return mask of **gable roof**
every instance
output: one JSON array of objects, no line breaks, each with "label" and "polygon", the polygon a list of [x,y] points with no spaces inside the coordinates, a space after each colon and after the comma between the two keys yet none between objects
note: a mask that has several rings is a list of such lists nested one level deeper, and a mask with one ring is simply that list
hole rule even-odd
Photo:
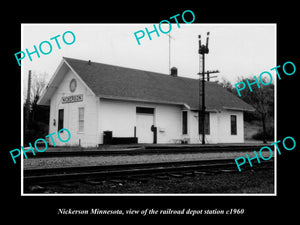
[{"label": "gable roof", "polygon": [[[199,106],[199,81],[200,80],[182,77],[174,77],[170,75],[134,69],[94,62],[89,63],[87,61],[63,57],[63,60],[80,78],[89,88],[95,95],[101,98],[106,98],[152,102],[184,105],[196,110]],[[243,101],[239,98],[217,84],[212,82],[206,82],[205,91],[206,93],[205,98],[207,110],[212,110],[231,109],[247,111],[252,111],[255,109]],[[40,105],[44,102],[41,98]]]}]

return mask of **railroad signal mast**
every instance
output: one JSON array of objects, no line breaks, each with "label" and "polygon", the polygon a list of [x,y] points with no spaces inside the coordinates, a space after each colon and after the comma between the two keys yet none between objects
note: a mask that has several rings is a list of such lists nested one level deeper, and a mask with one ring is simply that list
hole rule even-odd
[{"label": "railroad signal mast", "polygon": [[[207,81],[216,76],[210,77],[210,74],[215,73],[219,73],[219,71],[218,70],[210,71],[205,72],[205,54],[209,54],[208,42],[209,44],[209,32],[207,32],[206,43],[206,45],[202,45],[201,42],[201,35],[198,35],[199,41],[199,51],[198,49],[199,57],[199,74],[198,72],[199,78],[199,102],[198,119],[198,123],[199,135],[202,131],[202,144],[205,144],[205,108],[206,110],[205,103],[205,74],[207,74]],[[202,65],[202,72],[201,69],[201,63]],[[201,86],[202,88],[202,94],[201,91]],[[202,103],[201,100],[201,96],[202,98]],[[202,74],[202,78],[200,77]]]}]

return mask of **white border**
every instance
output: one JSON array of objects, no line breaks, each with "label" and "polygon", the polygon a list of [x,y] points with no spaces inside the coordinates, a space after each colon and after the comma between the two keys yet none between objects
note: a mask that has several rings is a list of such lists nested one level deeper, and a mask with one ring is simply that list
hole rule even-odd
[{"label": "white border", "polygon": [[[67,193],[59,194],[53,194],[51,193],[47,194],[43,193],[39,194],[29,193],[24,193],[24,189],[23,176],[24,176],[23,169],[23,153],[21,159],[21,196],[277,196],[277,151],[274,150],[275,155],[274,156],[275,167],[274,180],[274,193],[270,193],[262,194],[264,193],[255,194],[247,193],[243,194],[239,193],[235,194],[231,193],[226,194],[226,193],[219,194],[215,193],[207,194],[165,194],[167,193],[159,194],[136,194],[121,194],[117,193],[101,194],[94,194],[90,193],[86,194],[65,194]],[[275,59],[276,65],[273,66],[278,65],[277,58],[277,23],[231,23],[221,24],[217,23],[207,24],[202,24],[197,23],[193,24],[188,24],[190,25],[213,26],[234,26],[232,25],[241,26],[241,25],[248,26],[256,26],[260,25],[269,26],[275,26]],[[24,88],[23,75],[24,73],[22,65],[21,68],[21,143],[24,147],[23,140],[24,142],[23,135],[24,135],[23,130],[24,126],[23,121],[23,114],[24,116],[23,107],[23,92]],[[274,94],[274,98],[275,102],[274,107],[274,131],[275,141],[277,141],[277,79],[274,79],[274,87],[275,85]],[[140,25],[138,24],[96,24],[82,23],[60,24],[55,24],[45,23],[42,25],[49,26],[53,26],[51,25],[60,26],[80,25],[82,26],[86,25],[101,26],[106,25],[110,26],[121,25]],[[42,24],[21,23],[21,49],[24,49],[23,40],[23,30],[25,25],[40,25]],[[180,25],[186,25],[185,23]]]}]

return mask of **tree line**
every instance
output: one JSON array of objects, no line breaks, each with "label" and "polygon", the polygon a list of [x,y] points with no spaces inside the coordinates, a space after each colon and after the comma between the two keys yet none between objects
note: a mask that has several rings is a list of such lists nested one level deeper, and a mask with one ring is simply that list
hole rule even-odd
[{"label": "tree line", "polygon": [[22,81],[27,85],[23,85],[26,87],[23,94],[23,100],[24,98],[23,104],[24,138],[24,145],[29,143],[33,143],[37,139],[43,137],[48,134],[49,130],[49,117],[50,107],[46,106],[38,105],[37,103],[41,95],[43,90],[46,86],[47,82],[46,81],[47,74],[33,73],[31,77],[31,85],[30,83],[29,97],[27,92],[28,88],[27,81]]},{"label": "tree line", "polygon": [[[249,88],[243,90],[243,93],[241,97],[238,96],[236,88],[231,84],[231,82],[223,78],[221,81],[218,81],[218,84],[241,99],[255,108],[255,112],[244,112],[244,121],[249,122],[259,121],[261,125],[261,129],[258,133],[253,136],[254,139],[261,140],[265,143],[269,140],[274,140],[274,84],[272,83],[266,86],[263,85],[259,88],[254,85],[252,87],[253,91],[251,92]],[[252,78],[240,77],[238,78],[237,82],[245,82],[246,84],[246,79],[248,79],[248,82],[251,83],[255,81],[252,75]],[[267,84],[267,79],[263,81]]]}]

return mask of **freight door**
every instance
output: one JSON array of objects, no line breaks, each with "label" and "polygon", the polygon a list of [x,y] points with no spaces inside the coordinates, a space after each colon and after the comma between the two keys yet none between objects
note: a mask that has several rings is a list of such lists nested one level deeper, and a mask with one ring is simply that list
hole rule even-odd
[{"label": "freight door", "polygon": [[[146,110],[142,110],[141,107],[137,107],[136,122],[136,135],[138,139],[138,143],[153,143],[154,138],[154,134],[151,130],[151,127],[154,123],[154,109],[145,111]],[[139,112],[144,111],[141,113]]]}]

